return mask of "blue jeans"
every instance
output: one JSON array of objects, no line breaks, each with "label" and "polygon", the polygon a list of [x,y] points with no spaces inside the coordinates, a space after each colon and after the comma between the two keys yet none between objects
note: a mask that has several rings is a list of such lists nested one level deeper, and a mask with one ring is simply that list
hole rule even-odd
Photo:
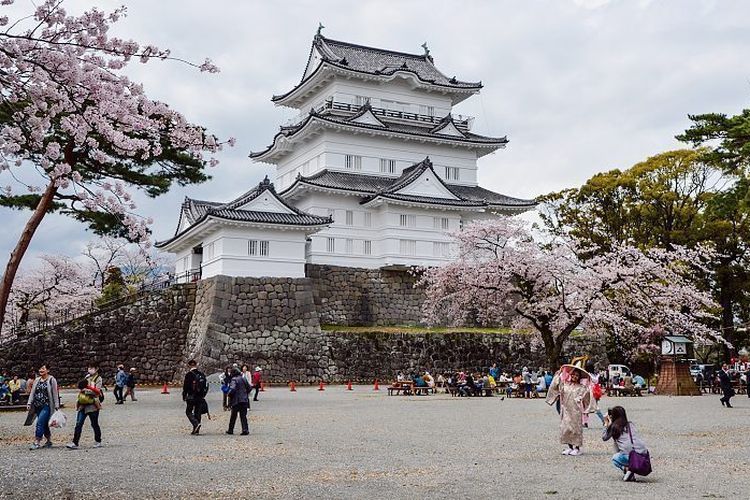
[{"label": "blue jeans", "polygon": [[51,434],[49,426],[49,422],[51,415],[51,409],[49,405],[46,405],[37,411],[37,417],[35,433],[35,437],[38,442],[43,438],[41,437],[45,437],[49,440],[51,438]]},{"label": "blue jeans", "polygon": [[612,462],[615,467],[623,471],[625,467],[629,466],[629,454],[622,452],[617,452],[612,457]]},{"label": "blue jeans", "polygon": [[101,432],[98,421],[99,414],[99,410],[87,413],[80,409],[77,413],[76,425],[74,430],[73,443],[78,445],[79,443],[85,419],[88,417],[94,432],[94,436],[95,442],[100,443],[101,441]]}]

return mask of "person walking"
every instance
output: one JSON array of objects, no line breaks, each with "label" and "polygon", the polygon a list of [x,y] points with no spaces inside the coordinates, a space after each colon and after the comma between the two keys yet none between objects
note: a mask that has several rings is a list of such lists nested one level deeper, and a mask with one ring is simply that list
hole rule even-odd
[{"label": "person walking", "polygon": [[256,367],[252,376],[252,388],[255,392],[254,396],[253,401],[258,401],[258,395],[261,387],[262,381],[262,370],[260,367]]},{"label": "person walking", "polygon": [[632,422],[628,421],[625,409],[620,406],[616,406],[608,410],[608,414],[604,420],[604,428],[602,437],[603,441],[613,440],[613,444],[615,453],[612,457],[612,464],[623,472],[623,476],[622,480],[627,482],[636,480],[635,475],[629,468],[629,454],[633,450],[640,454],[647,454],[648,451],[645,444],[638,434]]},{"label": "person walking", "polygon": [[87,371],[86,380],[88,386],[96,395],[99,401],[86,404],[77,404],[76,423],[72,442],[67,445],[67,448],[73,450],[78,449],[82,431],[86,418],[88,418],[94,433],[95,448],[102,447],[102,442],[101,429],[99,425],[100,404],[103,399],[103,394],[102,389],[103,383],[102,378],[98,373],[98,368],[95,363],[90,363]]},{"label": "person walking", "polygon": [[115,386],[113,391],[116,402],[115,404],[123,404],[124,402],[123,391],[126,384],[128,375],[124,369],[124,365],[119,364],[115,376]]},{"label": "person walking", "polygon": [[123,398],[124,401],[129,395],[133,402],[137,401],[135,394],[135,388],[137,379],[136,378],[136,367],[131,367],[127,376],[126,381],[126,392]]},{"label": "person walking", "polygon": [[227,366],[224,371],[221,375],[220,380],[222,395],[222,406],[224,411],[229,411],[229,401],[228,397],[229,387],[232,377],[232,372],[231,367]]},{"label": "person walking", "polygon": [[735,394],[728,371],[728,366],[725,362],[722,367],[718,374],[721,389],[723,393],[723,397],[719,399],[724,407],[725,406],[728,408],[733,408],[730,402],[730,400]]},{"label": "person walking", "polygon": [[236,370],[231,374],[233,375],[230,382],[228,395],[230,401],[231,411],[228,430],[225,433],[231,435],[234,433],[234,429],[237,417],[239,415],[242,430],[241,435],[248,435],[249,431],[247,418],[247,414],[249,407],[249,395],[251,388],[246,379],[241,372]]},{"label": "person walking", "polygon": [[[39,376],[35,378],[31,386],[27,406],[28,414],[24,426],[30,426],[36,417],[35,440],[29,449],[36,450],[42,447],[48,448],[52,446],[51,435],[49,425],[49,421],[53,411],[59,409],[60,405],[58,386],[56,379],[50,375],[47,364],[42,364],[38,371]],[[46,438],[44,445],[41,445],[42,436]]]},{"label": "person walking", "polygon": [[186,405],[186,409],[185,413],[193,428],[191,434],[198,435],[201,427],[201,417],[204,412],[205,402],[205,397],[208,391],[208,384],[205,374],[197,369],[197,362],[194,358],[187,362],[189,369],[185,376],[183,385],[182,398]]},{"label": "person walking", "polygon": [[750,397],[750,364],[748,364],[745,372],[746,382],[746,389],[748,397],[749,399]]}]

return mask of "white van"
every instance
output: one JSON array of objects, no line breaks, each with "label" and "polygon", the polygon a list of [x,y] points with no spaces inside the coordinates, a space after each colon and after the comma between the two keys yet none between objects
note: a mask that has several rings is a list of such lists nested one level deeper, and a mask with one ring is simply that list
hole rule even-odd
[{"label": "white van", "polygon": [[631,376],[632,378],[632,373],[630,369],[626,365],[616,364],[609,364],[608,367],[608,374],[610,382],[616,375],[621,379],[626,376]]}]

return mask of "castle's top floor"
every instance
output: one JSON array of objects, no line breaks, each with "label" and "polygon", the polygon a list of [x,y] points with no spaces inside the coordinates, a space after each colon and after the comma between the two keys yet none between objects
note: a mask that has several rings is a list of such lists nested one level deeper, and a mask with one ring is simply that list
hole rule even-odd
[{"label": "castle's top floor", "polygon": [[320,31],[315,35],[301,82],[285,94],[273,96],[272,100],[275,104],[301,109],[310,105],[329,84],[336,80],[353,80],[369,85],[395,84],[411,91],[416,95],[431,95],[445,101],[449,105],[454,105],[479,92],[482,87],[481,82],[471,82],[459,80],[454,76],[449,77],[437,68],[426,44],[423,45],[424,54],[412,54],[365,46],[329,39],[321,35]]}]

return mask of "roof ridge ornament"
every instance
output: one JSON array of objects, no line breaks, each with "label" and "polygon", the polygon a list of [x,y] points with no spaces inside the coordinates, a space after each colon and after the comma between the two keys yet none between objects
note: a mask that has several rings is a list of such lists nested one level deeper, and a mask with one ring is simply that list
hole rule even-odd
[{"label": "roof ridge ornament", "polygon": [[320,21],[317,30],[316,35],[317,37],[321,37],[322,35],[322,31],[325,27]]},{"label": "roof ridge ornament", "polygon": [[267,174],[259,184],[258,187],[259,192],[262,192],[264,190],[268,190],[274,193],[275,193],[275,188],[273,184],[270,180],[268,176]]},{"label": "roof ridge ornament", "polygon": [[429,49],[427,42],[426,41],[420,46],[424,49],[424,53],[423,56],[431,62],[434,62]]}]

